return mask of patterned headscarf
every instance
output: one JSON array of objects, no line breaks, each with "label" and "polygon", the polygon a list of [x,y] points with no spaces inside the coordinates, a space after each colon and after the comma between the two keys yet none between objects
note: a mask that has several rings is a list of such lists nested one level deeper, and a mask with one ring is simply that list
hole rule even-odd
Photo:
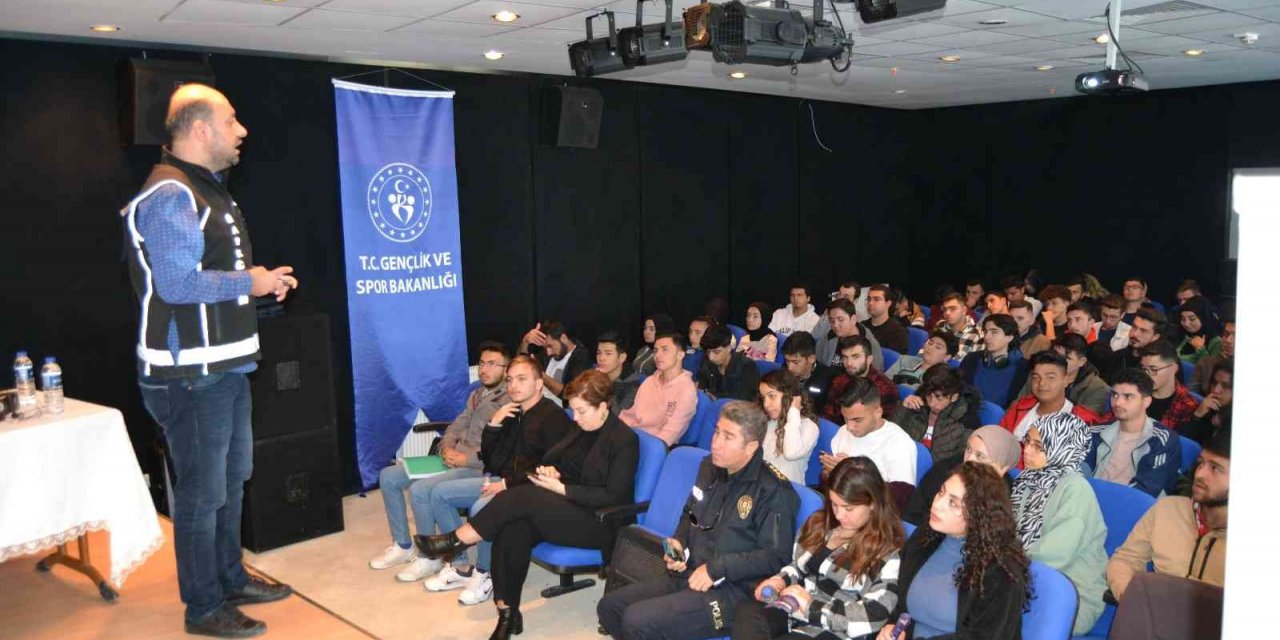
[{"label": "patterned headscarf", "polygon": [[1029,548],[1041,538],[1045,506],[1060,480],[1069,471],[1078,470],[1087,455],[1091,441],[1091,431],[1084,421],[1073,414],[1058,412],[1040,418],[1032,425],[1038,429],[1045,450],[1046,464],[1042,469],[1025,469],[1013,484],[1012,499],[1015,513],[1019,513],[1018,534],[1025,548]]}]

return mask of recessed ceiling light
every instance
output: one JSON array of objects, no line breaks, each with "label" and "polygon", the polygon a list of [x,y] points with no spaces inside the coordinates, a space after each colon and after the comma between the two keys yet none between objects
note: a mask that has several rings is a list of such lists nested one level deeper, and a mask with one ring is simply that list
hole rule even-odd
[{"label": "recessed ceiling light", "polygon": [[978,24],[983,25],[990,26],[999,25],[1003,25],[1008,23],[1008,21],[1004,19],[986,19],[978,22]]},{"label": "recessed ceiling light", "polygon": [[743,79],[747,77],[747,74],[744,72],[738,71],[730,73],[730,77],[734,79]]},{"label": "recessed ceiling light", "polygon": [[491,60],[498,60],[504,57],[505,54],[502,52],[494,50],[488,50],[483,55],[486,59]]},{"label": "recessed ceiling light", "polygon": [[90,30],[97,32],[109,33],[110,32],[116,32],[120,30],[120,27],[111,25],[92,25]]},{"label": "recessed ceiling light", "polygon": [[1048,71],[1053,69],[1055,67],[1052,65],[1039,65],[1034,68],[1038,71]]},{"label": "recessed ceiling light", "polygon": [[960,57],[957,55],[946,55],[938,58],[940,61],[947,62],[956,62],[960,60]]},{"label": "recessed ceiling light", "polygon": [[897,95],[905,94],[908,92],[907,91],[903,89],[899,89],[894,91],[894,94],[899,94]]},{"label": "recessed ceiling light", "polygon": [[1204,50],[1198,49],[1189,49],[1184,51],[1183,50],[1184,55],[1195,57],[1196,56],[1200,56],[1204,54]]},{"label": "recessed ceiling light", "polygon": [[502,10],[492,16],[493,19],[499,22],[508,23],[516,21],[520,16],[512,11],[506,10]]},{"label": "recessed ceiling light", "polygon": [[1108,44],[1111,39],[1109,35],[1105,33],[1098,36],[1093,39],[1095,43],[1100,44]]}]

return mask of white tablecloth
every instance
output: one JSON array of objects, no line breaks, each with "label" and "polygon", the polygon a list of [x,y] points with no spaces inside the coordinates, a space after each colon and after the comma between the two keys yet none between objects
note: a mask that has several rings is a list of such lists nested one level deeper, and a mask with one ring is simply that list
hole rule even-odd
[{"label": "white tablecloth", "polygon": [[165,542],[154,507],[141,473],[121,413],[115,409],[67,398],[63,415],[45,415],[30,420],[0,422],[0,562],[68,542],[89,531],[110,531],[110,571],[105,571],[99,558],[93,563],[119,589],[128,575]]}]

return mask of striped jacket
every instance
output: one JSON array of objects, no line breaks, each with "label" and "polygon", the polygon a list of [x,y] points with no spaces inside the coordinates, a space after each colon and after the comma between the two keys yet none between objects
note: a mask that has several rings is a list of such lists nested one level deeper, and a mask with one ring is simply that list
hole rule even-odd
[{"label": "striped jacket", "polygon": [[[1179,475],[1182,455],[1181,439],[1179,435],[1148,417],[1143,428],[1144,441],[1131,453],[1135,474],[1129,485],[1157,498],[1164,493],[1171,492]],[[1090,470],[1089,476],[1094,477],[1107,467],[1112,451],[1112,444],[1120,430],[1119,421],[1099,427],[1093,434],[1091,447],[1084,463]]]},{"label": "striped jacket", "polygon": [[815,638],[854,638],[877,633],[889,620],[890,612],[898,605],[898,576],[900,560],[896,551],[884,561],[877,575],[852,577],[831,558],[833,552],[825,544],[815,552],[811,552],[796,543],[794,562],[782,569],[778,575],[788,586],[800,584],[812,595],[808,610],[797,610],[791,614],[792,632]]}]

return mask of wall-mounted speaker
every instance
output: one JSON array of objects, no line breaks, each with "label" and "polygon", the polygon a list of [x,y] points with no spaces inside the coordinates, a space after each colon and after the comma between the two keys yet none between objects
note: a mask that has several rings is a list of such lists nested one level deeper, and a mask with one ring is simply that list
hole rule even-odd
[{"label": "wall-mounted speaker", "polygon": [[215,76],[212,69],[204,62],[132,58],[123,62],[119,71],[119,87],[118,98],[121,139],[122,145],[163,145],[169,140],[164,127],[169,98],[176,89],[186,83],[194,82],[214,86]]},{"label": "wall-mounted speaker", "polygon": [[544,88],[542,106],[543,116],[543,143],[563,147],[589,148],[593,149],[597,147],[603,108],[603,98],[599,91],[589,88],[566,86]]}]

